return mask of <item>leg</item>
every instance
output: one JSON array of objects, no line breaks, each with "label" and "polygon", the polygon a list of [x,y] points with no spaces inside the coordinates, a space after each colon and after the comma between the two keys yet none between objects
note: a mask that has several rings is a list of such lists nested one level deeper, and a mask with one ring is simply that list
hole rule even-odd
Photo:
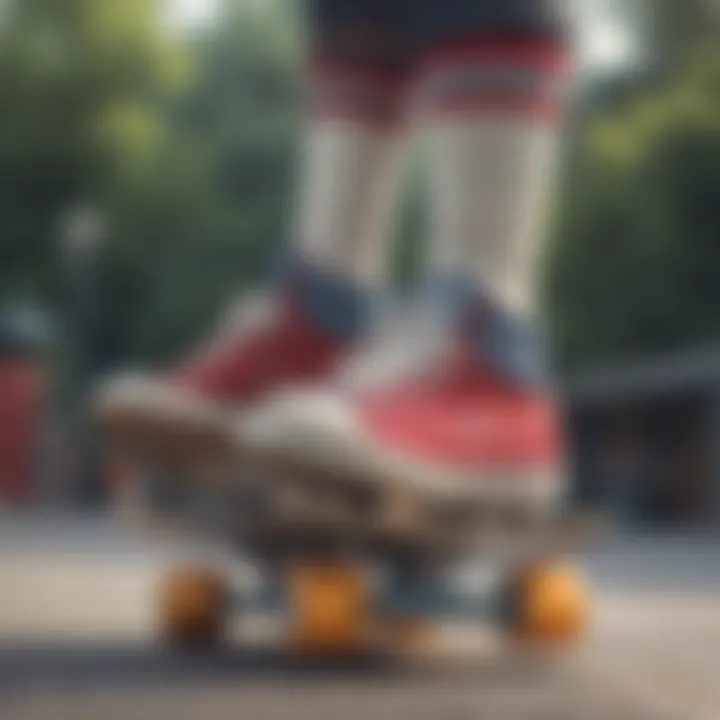
[{"label": "leg", "polygon": [[511,0],[502,4],[482,0],[448,0],[440,15],[437,8],[426,11],[427,45],[417,99],[427,124],[433,167],[433,208],[431,273],[465,279],[485,291],[510,314],[534,315],[537,256],[550,204],[570,59],[564,18],[557,16],[557,4],[544,0]]},{"label": "leg", "polygon": [[[509,504],[513,516],[527,505],[549,514],[559,501],[562,446],[556,407],[545,383],[541,345],[534,327],[533,277],[549,199],[545,191],[550,184],[570,61],[564,25],[554,13],[556,2],[519,0],[497,3],[486,0],[452,0],[442,2],[417,2],[421,30],[426,30],[426,53],[417,82],[417,106],[426,120],[431,147],[432,197],[435,218],[428,272],[432,292],[418,304],[437,308],[427,325],[406,325],[406,347],[367,358],[370,375],[339,398],[299,398],[254,417],[258,427],[301,464],[321,463],[340,476],[349,472],[373,482],[416,485],[439,496],[477,492],[498,506]],[[302,434],[302,447],[287,447]]]},{"label": "leg", "polygon": [[282,273],[271,281],[261,308],[241,302],[239,321],[234,317],[174,371],[170,382],[133,378],[110,382],[99,394],[97,408],[101,420],[112,431],[148,442],[153,450],[189,450],[226,443],[227,405],[240,406],[290,382],[321,378],[365,331],[373,302],[384,286],[390,238],[408,66],[407,42],[391,0],[374,0],[362,4],[341,0],[314,0],[310,7],[309,108],[296,218]]},{"label": "leg", "polygon": [[316,0],[313,4],[310,62],[310,108],[301,178],[297,225],[299,251],[314,262],[342,276],[364,284],[375,285],[383,279],[387,271],[389,235],[392,225],[398,177],[398,152],[402,137],[406,92],[409,78],[411,38],[402,24],[402,18],[390,0],[374,0],[364,3],[354,3],[341,0]]}]

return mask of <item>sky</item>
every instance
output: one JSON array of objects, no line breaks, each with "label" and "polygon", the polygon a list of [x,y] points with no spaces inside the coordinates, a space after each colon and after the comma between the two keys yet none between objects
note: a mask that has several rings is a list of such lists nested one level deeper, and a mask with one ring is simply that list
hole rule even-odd
[{"label": "sky", "polygon": [[[610,71],[621,68],[631,62],[635,54],[636,44],[632,35],[619,19],[613,16],[609,10],[607,0],[582,0],[579,42],[583,64],[588,68],[599,72]],[[168,0],[168,21],[171,27],[181,29],[196,27],[213,22],[219,0]]]},{"label": "sky", "polygon": [[217,9],[218,0],[168,0],[168,12],[167,10],[168,21],[171,26],[179,28],[192,27],[208,23],[212,21]]}]

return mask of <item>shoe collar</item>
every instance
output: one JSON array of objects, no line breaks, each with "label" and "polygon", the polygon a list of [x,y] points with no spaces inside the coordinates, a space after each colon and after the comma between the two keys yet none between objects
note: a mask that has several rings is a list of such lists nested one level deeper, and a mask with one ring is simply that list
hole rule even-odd
[{"label": "shoe collar", "polygon": [[481,286],[465,277],[457,275],[437,275],[427,279],[421,287],[419,304],[430,317],[431,321],[449,327],[450,331],[480,364],[500,376],[516,383],[534,385],[546,383],[548,378],[547,367],[547,352],[544,336],[537,323],[505,309]]}]

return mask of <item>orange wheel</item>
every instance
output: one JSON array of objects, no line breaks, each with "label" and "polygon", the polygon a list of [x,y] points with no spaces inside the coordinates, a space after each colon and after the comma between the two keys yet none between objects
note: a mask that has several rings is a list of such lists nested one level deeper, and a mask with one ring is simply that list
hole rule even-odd
[{"label": "orange wheel", "polygon": [[506,626],[513,637],[523,643],[541,646],[565,644],[578,640],[585,633],[589,618],[589,592],[579,571],[570,565],[549,561],[537,561],[522,568],[511,576],[504,589],[502,601],[503,618]]},{"label": "orange wheel", "polygon": [[307,564],[292,568],[289,579],[289,586],[292,611],[290,634],[290,645],[296,651],[304,654],[347,653],[360,652],[366,648],[370,621],[369,594],[369,584],[364,574],[356,568],[339,564]]},{"label": "orange wheel", "polygon": [[158,600],[159,608],[159,623],[163,637],[170,641],[194,644],[208,644],[219,639],[224,628],[227,614],[227,587],[223,578],[215,570],[189,567],[171,571],[165,578],[160,587]]}]

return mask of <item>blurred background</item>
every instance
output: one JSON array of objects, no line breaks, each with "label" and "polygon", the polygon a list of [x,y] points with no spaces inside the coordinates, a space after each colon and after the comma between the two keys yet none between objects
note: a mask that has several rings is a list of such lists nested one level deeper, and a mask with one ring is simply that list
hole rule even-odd
[{"label": "blurred background", "polygon": [[[301,115],[301,40],[296,4],[282,0],[149,0],[3,0],[0,6],[0,300],[0,501],[13,504],[100,504],[105,500],[96,472],[83,470],[95,448],[82,413],[82,399],[93,378],[112,366],[165,363],[204,332],[233,297],[259,277],[285,233]],[[699,0],[584,0],[578,3],[581,70],[566,145],[564,186],[546,256],[546,304],[583,493],[610,497],[615,513],[629,521],[697,523],[720,519],[720,350],[720,185],[720,51],[717,3]],[[425,202],[420,182],[422,158],[408,165],[397,269],[399,279],[411,277],[423,236]]]},{"label": "blurred background", "polygon": [[[150,598],[159,567],[185,549],[149,544],[115,527],[102,511],[109,502],[103,449],[86,417],[85,400],[96,377],[119,365],[163,366],[205,332],[236,295],[260,278],[287,230],[302,114],[302,38],[298,4],[287,0],[0,0],[0,692],[3,718],[235,718],[241,706],[253,717],[347,717],[353,706],[374,717],[477,717],[540,718],[717,718],[718,714],[720,443],[720,4],[709,0],[577,0],[580,72],[565,144],[563,185],[546,248],[544,301],[572,446],[570,465],[580,499],[601,503],[619,532],[581,560],[598,587],[596,633],[585,659],[525,696],[496,673],[445,684],[405,676],[395,682],[381,670],[373,695],[356,696],[337,680],[302,693],[293,685],[241,683],[250,670],[230,654],[217,661],[159,660],[148,651]],[[407,165],[396,269],[399,283],[412,278],[423,241],[426,205],[421,182],[423,159],[419,151]]]}]

